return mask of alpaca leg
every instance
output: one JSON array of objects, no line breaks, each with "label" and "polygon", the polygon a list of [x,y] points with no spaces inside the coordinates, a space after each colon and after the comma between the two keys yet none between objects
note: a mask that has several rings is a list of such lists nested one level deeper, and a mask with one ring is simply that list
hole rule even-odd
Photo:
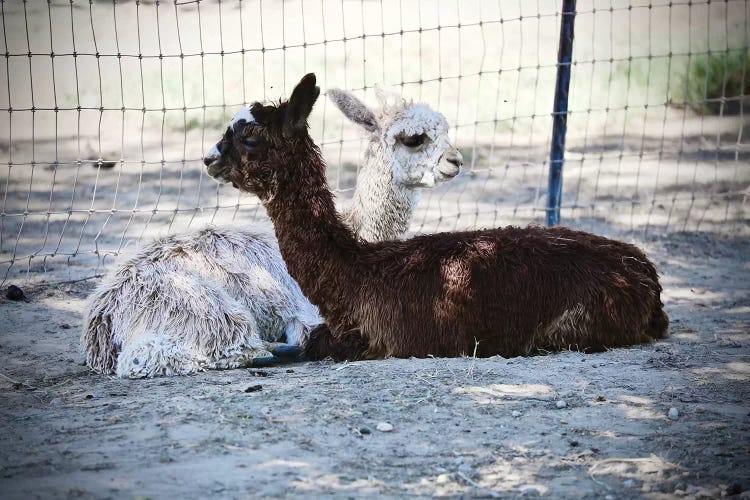
[{"label": "alpaca leg", "polygon": [[157,335],[147,335],[142,341],[133,342],[125,345],[117,358],[116,375],[123,378],[150,378],[160,376],[185,375],[205,370],[210,364],[209,358],[190,351],[185,345],[167,336]]},{"label": "alpaca leg", "polygon": [[223,356],[210,363],[209,369],[221,370],[239,368],[257,367],[264,363],[261,360],[273,358],[267,347],[259,348],[243,347],[239,353]]},{"label": "alpaca leg", "polygon": [[284,334],[286,343],[293,345],[301,345],[306,339],[306,331],[305,326],[299,319],[295,318],[286,323]]},{"label": "alpaca leg", "polygon": [[150,335],[146,340],[129,344],[122,351],[118,357],[116,375],[123,378],[151,378],[161,376],[188,375],[212,369],[221,370],[257,366],[256,359],[271,357],[270,352],[262,345],[250,347],[229,347],[226,352],[218,356],[208,356],[182,342],[163,335]]},{"label": "alpaca leg", "polygon": [[308,340],[303,347],[302,357],[307,360],[321,360],[329,357],[337,361],[366,359],[366,355],[369,345],[367,340],[362,334],[360,330],[352,330],[341,333],[333,333],[328,326],[324,324],[318,326],[311,332]]},{"label": "alpaca leg", "polygon": [[273,356],[286,359],[302,361],[302,357],[303,347],[296,345],[292,345],[284,344],[277,347],[271,350]]}]

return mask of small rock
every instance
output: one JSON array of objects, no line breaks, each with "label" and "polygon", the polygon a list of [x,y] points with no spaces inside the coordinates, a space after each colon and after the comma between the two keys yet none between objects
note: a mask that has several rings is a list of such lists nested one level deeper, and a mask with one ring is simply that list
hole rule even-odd
[{"label": "small rock", "polygon": [[538,489],[534,487],[526,487],[521,490],[520,493],[523,496],[538,496],[540,493]]},{"label": "small rock", "polygon": [[669,409],[668,413],[668,417],[672,420],[678,420],[680,415],[678,410],[674,407],[673,407]]},{"label": "small rock", "polygon": [[517,418],[521,416],[521,412],[519,411],[515,410],[511,412],[512,417]]},{"label": "small rock", "polygon": [[563,409],[567,407],[567,405],[566,401],[562,400],[558,400],[555,404],[556,408],[561,409]]},{"label": "small rock", "polygon": [[599,395],[594,399],[598,402],[602,402],[606,401],[605,397],[603,395]]},{"label": "small rock", "polygon": [[364,435],[368,435],[372,432],[370,428],[366,426],[361,426],[358,430],[360,434]]},{"label": "small rock", "polygon": [[579,444],[579,442],[575,440],[571,440],[569,443],[570,447],[577,447]]},{"label": "small rock", "polygon": [[60,325],[60,328],[65,329],[69,329],[72,327],[68,324],[66,323],[64,323]]},{"label": "small rock", "polygon": [[10,300],[15,301],[19,301],[26,300],[25,294],[21,288],[15,285],[10,285],[7,289],[6,293],[6,297]]},{"label": "small rock", "polygon": [[247,387],[244,391],[245,393],[249,393],[261,391],[262,389],[262,385],[254,385]]},{"label": "small rock", "polygon": [[292,369],[288,369],[287,368],[286,373],[294,373],[294,370]]},{"label": "small rock", "polygon": [[623,486],[627,488],[631,488],[635,486],[636,484],[634,480],[630,479],[623,481]]},{"label": "small rock", "polygon": [[385,422],[380,422],[376,425],[376,429],[381,432],[391,432],[394,428],[392,424]]},{"label": "small rock", "polygon": [[438,484],[447,484],[451,479],[451,475],[447,473],[443,473],[443,474],[438,475],[435,481]]},{"label": "small rock", "polygon": [[89,400],[94,398],[95,397],[91,394],[87,394],[85,397],[85,399]]}]

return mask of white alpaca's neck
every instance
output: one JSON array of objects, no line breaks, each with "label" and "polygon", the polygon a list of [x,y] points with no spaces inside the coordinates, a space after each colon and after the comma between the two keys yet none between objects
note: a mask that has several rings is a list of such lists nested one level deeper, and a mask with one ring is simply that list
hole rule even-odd
[{"label": "white alpaca's neck", "polygon": [[418,201],[418,192],[399,183],[393,178],[394,167],[391,163],[395,159],[385,160],[382,144],[378,143],[369,146],[365,156],[365,161],[359,173],[351,207],[345,214],[345,221],[359,237],[367,241],[381,241],[401,238],[408,229],[413,211]]}]

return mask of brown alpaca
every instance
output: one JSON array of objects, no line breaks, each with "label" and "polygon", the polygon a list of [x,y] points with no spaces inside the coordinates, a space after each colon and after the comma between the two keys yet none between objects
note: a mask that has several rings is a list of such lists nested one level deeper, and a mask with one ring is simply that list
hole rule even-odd
[{"label": "brown alpaca", "polygon": [[546,351],[573,349],[590,352],[667,337],[668,320],[660,298],[661,287],[654,266],[636,246],[565,228],[517,227],[426,235],[403,241],[369,243],[356,239],[336,212],[319,150],[307,134],[307,118],[320,92],[311,73],[299,82],[289,101],[275,106],[253,105],[249,120],[227,130],[220,146],[232,162],[231,180],[236,187],[258,195],[272,220],[281,250],[289,271],[309,299],[318,306],[328,325],[314,330],[303,350],[304,359],[366,359],[394,357],[458,356],[465,354],[514,356]]}]

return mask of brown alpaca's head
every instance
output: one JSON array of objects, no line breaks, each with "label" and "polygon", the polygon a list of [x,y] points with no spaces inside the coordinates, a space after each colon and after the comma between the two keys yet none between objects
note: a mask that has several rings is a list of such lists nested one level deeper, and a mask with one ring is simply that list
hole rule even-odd
[{"label": "brown alpaca's head", "polygon": [[255,194],[263,200],[271,198],[276,194],[279,186],[288,185],[301,177],[301,169],[320,164],[309,160],[319,158],[319,151],[310,138],[307,131],[307,119],[320,92],[315,75],[311,73],[304,76],[295,88],[289,100],[275,105],[264,105],[257,102],[235,114],[221,140],[205,155],[204,160],[208,173],[219,182],[228,183],[241,190]]}]

